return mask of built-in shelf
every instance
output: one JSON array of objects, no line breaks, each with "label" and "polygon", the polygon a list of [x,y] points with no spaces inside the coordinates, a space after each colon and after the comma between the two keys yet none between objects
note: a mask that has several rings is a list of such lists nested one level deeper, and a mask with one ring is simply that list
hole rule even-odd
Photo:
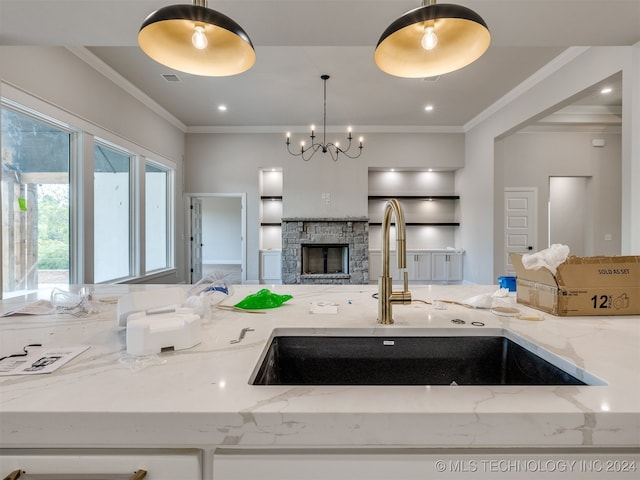
[{"label": "built-in shelf", "polygon": [[[405,222],[405,226],[449,226],[453,227],[460,226],[460,222]],[[369,225],[374,226],[381,226],[383,222],[370,222]]]},{"label": "built-in shelf", "polygon": [[260,283],[281,283],[281,276],[282,220],[283,195],[282,182],[283,178],[281,169],[268,168],[261,171],[259,179],[259,195],[260,245],[260,266],[259,279]]},{"label": "built-in shelf", "polygon": [[[448,201],[458,201],[461,197],[458,195],[369,195],[367,200],[375,202],[394,198],[399,200],[418,201],[435,201],[439,200]],[[405,221],[406,226],[424,226],[447,227],[456,227],[460,226],[460,222],[446,222],[438,221],[434,222],[424,221]],[[370,226],[379,226],[383,224],[380,222],[370,222]]]},{"label": "built-in shelf", "polygon": [[430,200],[430,199],[437,200],[459,200],[461,196],[457,195],[369,195],[368,198],[372,200],[379,200],[395,198],[398,199]]}]

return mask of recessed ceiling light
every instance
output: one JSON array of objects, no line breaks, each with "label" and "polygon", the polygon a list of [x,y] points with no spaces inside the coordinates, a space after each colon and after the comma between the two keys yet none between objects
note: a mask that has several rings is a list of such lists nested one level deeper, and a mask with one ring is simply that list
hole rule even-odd
[{"label": "recessed ceiling light", "polygon": [[225,105],[220,105],[219,104],[218,109],[220,112],[224,112],[227,111],[227,106]]},{"label": "recessed ceiling light", "polygon": [[426,105],[425,107],[425,111],[429,112],[434,110],[434,106],[432,105]]},{"label": "recessed ceiling light", "polygon": [[604,87],[601,91],[600,93],[603,94],[608,94],[612,92],[614,90],[610,87]]}]

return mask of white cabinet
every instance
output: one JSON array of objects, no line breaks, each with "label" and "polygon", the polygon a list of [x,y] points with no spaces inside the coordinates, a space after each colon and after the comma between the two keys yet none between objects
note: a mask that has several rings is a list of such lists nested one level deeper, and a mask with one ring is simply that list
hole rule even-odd
[{"label": "white cabinet", "polygon": [[[462,252],[458,251],[447,252],[416,250],[408,250],[406,260],[408,278],[409,282],[459,282],[463,280],[462,267]],[[375,284],[381,274],[381,251],[375,250],[369,252],[369,273],[370,283]],[[396,251],[390,251],[390,275],[395,283],[403,281],[403,272],[397,268]]]},{"label": "white cabinet", "polygon": [[417,252],[407,251],[407,269],[409,281],[427,281],[431,280],[432,274],[432,254],[427,252]]},{"label": "white cabinet", "polygon": [[263,283],[276,284],[282,282],[281,269],[281,251],[260,251],[260,282]]},{"label": "white cabinet", "polygon": [[0,455],[0,477],[5,478],[17,470],[25,473],[18,478],[40,475],[44,478],[95,478],[120,480],[141,478],[157,480],[202,480],[202,451],[193,449],[183,450],[113,450],[103,453],[97,450],[55,450],[51,451],[38,449],[18,450],[4,449]]},{"label": "white cabinet", "polygon": [[[382,255],[381,251],[369,251],[369,280],[370,284],[377,284],[378,280],[382,273]],[[403,281],[403,270],[397,269],[397,257],[395,251],[391,251],[389,255],[389,274],[394,282],[397,281]]]},{"label": "white cabinet", "polygon": [[463,277],[462,254],[457,252],[450,253],[440,252],[434,252],[432,255],[432,281],[441,282],[451,282],[462,281]]}]

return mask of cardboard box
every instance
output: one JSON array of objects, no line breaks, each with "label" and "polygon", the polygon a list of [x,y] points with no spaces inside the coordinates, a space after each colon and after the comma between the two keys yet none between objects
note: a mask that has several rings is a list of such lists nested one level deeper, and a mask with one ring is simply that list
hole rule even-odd
[{"label": "cardboard box", "polygon": [[520,254],[511,253],[510,258],[516,274],[516,294],[518,303],[524,304],[551,314],[561,316],[599,316],[640,314],[640,256],[590,257],[570,257],[559,266],[555,275],[545,268],[530,271],[524,268]]}]

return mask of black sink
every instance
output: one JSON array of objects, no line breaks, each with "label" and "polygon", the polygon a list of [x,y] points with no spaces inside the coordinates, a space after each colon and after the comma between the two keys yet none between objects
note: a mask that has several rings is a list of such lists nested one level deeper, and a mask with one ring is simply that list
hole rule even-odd
[{"label": "black sink", "polygon": [[477,336],[395,336],[391,337],[373,336],[277,335],[272,337],[251,383],[255,385],[587,385],[584,382],[506,337],[499,335]]}]

